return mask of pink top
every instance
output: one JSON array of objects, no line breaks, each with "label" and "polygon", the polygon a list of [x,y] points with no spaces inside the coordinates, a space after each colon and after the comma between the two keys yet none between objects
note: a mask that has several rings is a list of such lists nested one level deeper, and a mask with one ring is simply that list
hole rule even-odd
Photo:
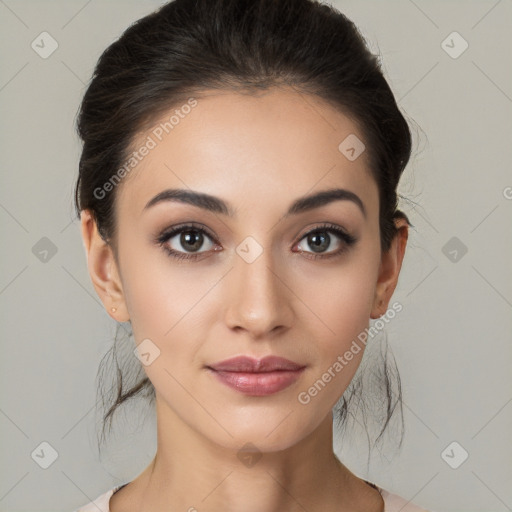
[{"label": "pink top", "polygon": [[[381,493],[385,505],[384,512],[429,512],[424,509],[395,494],[393,494],[377,486],[374,487]],[[110,512],[109,502],[112,495],[126,484],[122,484],[113,488],[101,495],[92,502],[74,511],[75,512]]]}]

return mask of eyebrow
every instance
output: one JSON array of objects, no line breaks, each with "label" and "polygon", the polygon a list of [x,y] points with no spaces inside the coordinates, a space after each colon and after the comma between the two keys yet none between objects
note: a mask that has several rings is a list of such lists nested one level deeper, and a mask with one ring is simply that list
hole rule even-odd
[{"label": "eyebrow", "polygon": [[[182,189],[166,189],[155,196],[145,205],[144,211],[159,203],[168,201],[184,203],[212,212],[232,217],[236,217],[236,212],[229,203],[217,197],[204,193]],[[357,205],[366,219],[367,214],[365,207],[361,199],[354,193],[346,189],[336,188],[301,197],[293,202],[283,217],[284,218],[311,210],[328,204],[335,201],[340,200],[350,201]]]}]

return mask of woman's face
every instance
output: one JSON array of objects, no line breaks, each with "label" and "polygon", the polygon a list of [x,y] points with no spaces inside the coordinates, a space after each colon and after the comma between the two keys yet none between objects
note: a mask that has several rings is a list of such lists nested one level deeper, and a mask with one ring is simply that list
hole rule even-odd
[{"label": "woman's face", "polygon": [[[116,208],[118,261],[112,267],[110,291],[102,294],[106,307],[117,306],[117,320],[131,320],[136,343],[141,344],[145,371],[156,390],[160,420],[190,428],[226,447],[237,448],[250,441],[264,451],[282,450],[310,434],[326,417],[349,384],[363,356],[364,344],[357,342],[361,348],[338,372],[332,370],[365,329],[381,297],[385,301],[378,314],[383,315],[396,282],[397,273],[384,282],[381,275],[378,189],[368,170],[367,152],[354,145],[354,136],[364,142],[362,132],[346,117],[314,97],[277,89],[258,97],[218,91],[198,98],[194,108],[172,108],[161,123],[176,115],[168,134],[159,122],[135,141],[132,149],[149,148],[119,186]],[[269,355],[284,357],[305,367],[292,385],[264,396],[238,391],[224,384],[206,367],[241,354],[259,359]],[[215,197],[196,204],[163,198],[148,206],[153,198],[171,189]],[[349,190],[351,198],[304,202],[305,198],[333,189]],[[331,368],[331,379],[316,393],[307,391]],[[193,224],[187,229],[164,237],[173,228]],[[342,230],[350,238],[334,233],[331,228]],[[303,207],[291,208],[299,200]],[[317,235],[306,236],[319,227]]]}]

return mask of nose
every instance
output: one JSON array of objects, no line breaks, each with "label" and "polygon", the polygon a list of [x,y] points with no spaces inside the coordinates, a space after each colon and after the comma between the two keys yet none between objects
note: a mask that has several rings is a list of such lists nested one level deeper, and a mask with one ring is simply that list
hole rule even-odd
[{"label": "nose", "polygon": [[234,260],[234,267],[228,276],[228,284],[226,294],[226,323],[230,329],[247,331],[252,339],[267,338],[291,327],[293,316],[292,302],[293,294],[281,265],[277,266],[272,260],[272,250],[265,249],[256,260],[249,262],[236,254]]}]

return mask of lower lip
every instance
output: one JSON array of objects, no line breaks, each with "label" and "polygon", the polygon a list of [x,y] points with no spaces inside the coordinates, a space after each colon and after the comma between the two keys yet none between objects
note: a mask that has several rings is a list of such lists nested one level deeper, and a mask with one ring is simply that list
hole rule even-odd
[{"label": "lower lip", "polygon": [[264,396],[272,394],[282,390],[294,383],[301,375],[305,368],[293,371],[280,371],[253,373],[241,372],[234,372],[210,370],[222,383],[244,394],[255,396]]}]

